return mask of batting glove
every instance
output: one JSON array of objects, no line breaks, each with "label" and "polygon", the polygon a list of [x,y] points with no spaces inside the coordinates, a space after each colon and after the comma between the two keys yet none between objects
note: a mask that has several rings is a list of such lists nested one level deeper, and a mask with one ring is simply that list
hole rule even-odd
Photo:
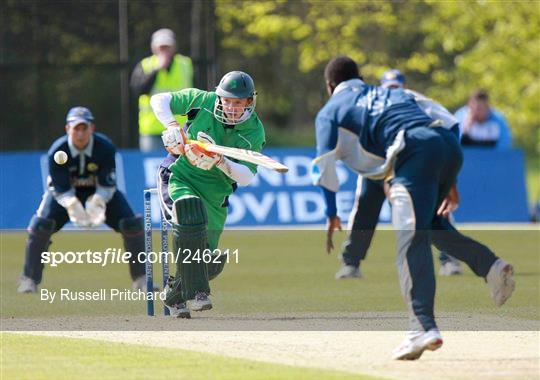
[{"label": "batting glove", "polygon": [[197,133],[197,140],[204,143],[213,144],[215,145],[215,142],[213,138],[207,134],[201,131]]},{"label": "batting glove", "polygon": [[177,155],[181,155],[184,153],[185,137],[179,125],[175,127],[169,128],[162,133],[162,140],[166,149],[169,153]]},{"label": "batting glove", "polygon": [[[193,143],[185,145],[185,155],[189,162],[193,165],[203,170],[209,170],[220,163],[223,159],[222,155],[206,151],[202,146],[196,143]],[[197,135],[197,140],[203,143],[215,144],[214,140],[208,135],[200,131]]]},{"label": "batting glove", "polygon": [[106,203],[102,196],[98,194],[92,194],[87,200],[85,206],[87,215],[92,226],[98,226],[102,224],[106,218],[105,214],[106,208]]}]

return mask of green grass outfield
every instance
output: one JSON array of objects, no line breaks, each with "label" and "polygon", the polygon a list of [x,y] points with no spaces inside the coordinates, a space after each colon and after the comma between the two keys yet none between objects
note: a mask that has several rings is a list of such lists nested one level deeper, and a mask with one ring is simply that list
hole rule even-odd
[{"label": "green grass outfield", "polygon": [[[286,320],[288,313],[331,313],[330,323],[339,323],[339,318],[357,321],[355,328],[363,328],[363,320],[352,312],[394,312],[405,318],[406,309],[400,294],[395,265],[395,238],[392,230],[378,231],[369,255],[363,266],[364,278],[360,280],[337,281],[332,278],[339,265],[335,255],[329,256],[324,253],[325,231],[226,231],[221,246],[239,250],[239,262],[228,264],[221,276],[212,282],[214,310],[206,314],[194,314],[192,321],[166,321],[162,318],[153,319],[153,325],[147,328],[144,301],[110,302],[106,301],[56,302],[50,304],[39,299],[39,295],[17,294],[16,283],[21,271],[26,232],[2,232],[0,265],[1,283],[1,320],[5,327],[22,318],[42,320],[41,329],[62,329],[55,317],[76,321],[70,329],[87,329],[83,322],[90,316],[115,316],[114,323],[102,327],[123,329],[132,327],[130,316],[139,316],[139,329],[160,329],[160,324],[171,329],[188,329],[199,321],[218,325],[229,314],[263,315],[277,313]],[[118,378],[253,379],[316,379],[366,378],[346,373],[273,364],[176,349],[55,337],[45,337],[4,332],[1,336],[1,379],[44,379],[83,378],[114,379]],[[517,288],[513,296],[502,309],[492,305],[487,286],[468,269],[463,276],[437,278],[436,312],[456,313],[458,321],[472,315],[491,316],[504,321],[539,320],[540,268],[538,230],[514,230],[466,231],[472,236],[491,246],[498,254],[515,265]],[[86,291],[104,288],[123,288],[131,285],[126,264],[115,264],[102,267],[91,264],[65,264],[55,268],[47,267],[41,287],[55,292],[63,288]],[[63,231],[54,236],[51,251],[104,251],[107,247],[118,248],[123,246],[119,236],[109,231],[89,232]],[[336,244],[346,236],[338,232]],[[167,331],[151,331],[150,334],[167,334]],[[154,246],[158,246],[159,237],[156,232]],[[162,308],[156,304],[156,314]],[[155,266],[156,277],[160,269]]]},{"label": "green grass outfield", "polygon": [[[223,314],[232,313],[343,312],[406,311],[399,289],[395,263],[395,240],[393,231],[378,231],[367,260],[363,264],[364,279],[360,280],[336,281],[333,277],[339,265],[335,255],[328,256],[324,252],[325,231],[226,231],[221,246],[239,250],[239,263],[229,263],[221,276],[211,283],[215,311]],[[466,233],[489,245],[498,255],[515,265],[517,290],[504,308],[494,308],[486,284],[467,268],[463,276],[437,278],[436,312],[461,312],[535,320],[539,319],[540,270],[538,230],[485,230]],[[1,242],[1,302],[2,318],[63,316],[76,315],[144,315],[145,309],[144,301],[92,301],[48,303],[39,299],[39,295],[17,294],[16,283],[22,267],[26,232],[3,232]],[[127,264],[115,264],[102,267],[92,264],[64,264],[54,268],[46,268],[42,287],[54,291],[64,288],[87,291],[103,288],[129,288],[131,284],[128,274]],[[104,250],[108,247],[122,248],[120,237],[112,232],[66,232],[56,234],[50,250],[67,251]],[[337,233],[338,240],[345,238],[345,232]],[[154,274],[159,277],[159,266],[154,266]],[[154,247],[158,247],[158,237],[156,233]],[[156,313],[162,308],[157,303]]]},{"label": "green grass outfield", "polygon": [[249,360],[226,358],[221,356],[175,349],[156,348],[124,344],[67,338],[36,336],[19,334],[1,333],[2,350],[0,378],[5,379],[80,379],[194,379],[251,379],[352,379],[367,380],[376,378],[331,371],[263,363]]}]

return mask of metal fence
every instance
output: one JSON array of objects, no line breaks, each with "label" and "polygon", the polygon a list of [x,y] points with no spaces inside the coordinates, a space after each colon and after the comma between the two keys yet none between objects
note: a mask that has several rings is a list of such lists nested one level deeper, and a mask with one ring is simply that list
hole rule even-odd
[{"label": "metal fence", "polygon": [[214,0],[195,1],[132,1],[123,0],[93,1],[8,0],[0,3],[0,122],[2,129],[1,150],[32,150],[48,148],[53,140],[64,133],[65,114],[72,105],[86,105],[92,110],[96,119],[96,129],[106,134],[120,147],[136,147],[138,133],[137,120],[137,101],[129,89],[129,76],[137,61],[150,54],[149,40],[152,32],[162,27],[169,27],[177,33],[178,52],[194,59],[195,87],[209,88],[215,81],[217,67],[214,21]]}]

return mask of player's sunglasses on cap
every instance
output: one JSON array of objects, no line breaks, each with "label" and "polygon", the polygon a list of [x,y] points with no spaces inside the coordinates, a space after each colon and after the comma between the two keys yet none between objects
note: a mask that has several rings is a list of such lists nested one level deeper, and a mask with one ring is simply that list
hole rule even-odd
[{"label": "player's sunglasses on cap", "polygon": [[66,117],[66,121],[69,126],[73,127],[79,124],[84,124],[89,125],[94,122],[94,117],[89,109],[85,107],[78,106],[70,109]]}]

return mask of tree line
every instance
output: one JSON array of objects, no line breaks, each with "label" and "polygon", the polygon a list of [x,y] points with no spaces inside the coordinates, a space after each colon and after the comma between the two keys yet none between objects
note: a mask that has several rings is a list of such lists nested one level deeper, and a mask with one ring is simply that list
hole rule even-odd
[{"label": "tree line", "polygon": [[[268,129],[301,135],[312,127],[314,116],[326,99],[322,74],[327,60],[338,54],[347,54],[357,61],[367,82],[376,83],[385,70],[398,67],[406,76],[408,86],[438,100],[453,111],[465,103],[471,91],[482,87],[490,93],[492,104],[507,116],[517,145],[532,151],[538,148],[540,137],[540,6],[537,1],[463,1],[448,2],[426,0],[410,2],[392,1],[244,0],[203,0],[213,11],[214,22],[203,25],[215,29],[217,62],[211,62],[218,77],[232,69],[246,70],[254,77],[259,95],[257,108]],[[75,104],[87,104],[96,114],[98,128],[110,135],[120,145],[133,148],[136,144],[136,103],[133,98],[130,104],[128,140],[123,138],[118,126],[122,124],[120,106],[120,70],[131,70],[140,59],[149,54],[149,40],[152,32],[161,27],[169,27],[176,32],[181,53],[190,55],[192,48],[193,1],[129,1],[125,3],[127,10],[128,60],[119,59],[119,9],[123,0],[91,1],[4,0],[0,5],[0,55],[1,85],[0,120],[4,134],[2,149],[45,149],[61,132],[67,108]],[[21,137],[20,131],[25,129],[30,132]]]}]

